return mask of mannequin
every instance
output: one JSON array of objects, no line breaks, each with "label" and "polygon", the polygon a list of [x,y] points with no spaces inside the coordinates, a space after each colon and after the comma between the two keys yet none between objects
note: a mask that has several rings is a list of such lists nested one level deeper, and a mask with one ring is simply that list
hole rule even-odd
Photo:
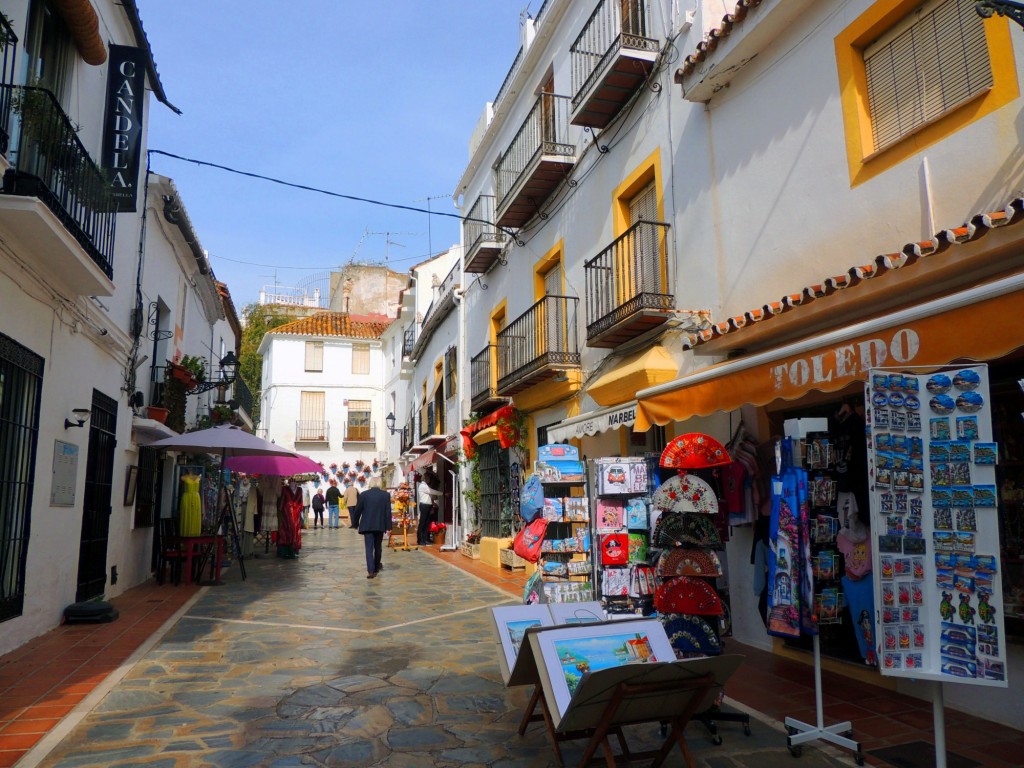
[{"label": "mannequin", "polygon": [[190,471],[181,476],[180,480],[183,487],[179,503],[179,531],[181,536],[199,536],[202,531],[202,504],[199,490],[200,486],[201,476]]},{"label": "mannequin", "polygon": [[302,491],[297,482],[292,480],[283,489],[278,500],[278,545],[277,552],[279,557],[288,558],[295,558],[301,547],[300,517],[303,511],[303,504]]}]

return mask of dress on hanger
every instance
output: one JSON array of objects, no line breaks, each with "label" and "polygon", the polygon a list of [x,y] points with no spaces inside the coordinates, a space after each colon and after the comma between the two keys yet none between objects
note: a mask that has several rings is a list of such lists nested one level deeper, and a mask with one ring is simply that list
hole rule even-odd
[{"label": "dress on hanger", "polygon": [[303,500],[301,488],[296,485],[290,485],[283,488],[278,501],[278,556],[288,558],[295,558],[301,547],[300,517],[303,511]]},{"label": "dress on hanger", "polygon": [[199,536],[202,531],[202,504],[199,490],[201,477],[190,473],[180,477],[183,488],[179,504],[179,532],[181,536]]}]

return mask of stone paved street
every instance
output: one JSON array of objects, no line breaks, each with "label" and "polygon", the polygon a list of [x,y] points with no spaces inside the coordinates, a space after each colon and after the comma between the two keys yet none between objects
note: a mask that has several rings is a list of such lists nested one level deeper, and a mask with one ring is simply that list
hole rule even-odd
[{"label": "stone paved street", "polygon": [[[423,552],[385,552],[383,573],[376,580],[365,579],[362,539],[352,530],[304,530],[302,555],[295,561],[264,556],[247,562],[248,579],[242,582],[237,566],[226,571],[223,584],[202,590],[177,622],[84,719],[67,732],[41,765],[54,766],[378,766],[491,766],[498,768],[556,765],[541,724],[532,724],[523,738],[516,731],[530,691],[504,688],[498,669],[488,607],[516,602],[505,592]],[[734,766],[808,768],[854,764],[851,756],[808,746],[797,763],[789,753],[779,724],[763,721],[754,713],[750,738],[736,725],[722,724],[723,744],[715,747],[701,724],[690,724],[687,734],[700,766],[719,768]],[[659,742],[656,726],[637,726],[627,731],[631,748],[650,748]],[[563,745],[567,761],[573,765],[582,753],[582,742]],[[677,749],[665,765],[684,765]]]}]

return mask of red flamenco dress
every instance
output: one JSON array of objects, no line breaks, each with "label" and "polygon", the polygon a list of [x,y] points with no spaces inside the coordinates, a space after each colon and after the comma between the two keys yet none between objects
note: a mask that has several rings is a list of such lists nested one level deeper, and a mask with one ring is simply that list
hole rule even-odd
[{"label": "red flamenco dress", "polygon": [[288,485],[282,491],[278,500],[278,514],[277,553],[278,557],[291,559],[296,558],[301,545],[300,517],[303,510],[303,501],[301,487]]}]

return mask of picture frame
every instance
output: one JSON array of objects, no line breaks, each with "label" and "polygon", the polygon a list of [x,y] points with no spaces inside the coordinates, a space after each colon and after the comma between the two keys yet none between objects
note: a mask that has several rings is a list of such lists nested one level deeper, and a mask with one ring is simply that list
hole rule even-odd
[{"label": "picture frame", "polygon": [[599,624],[583,624],[553,627],[530,637],[536,653],[539,649],[538,667],[544,667],[559,716],[563,716],[577,687],[587,673],[634,663],[643,664],[675,661],[676,657],[663,625],[656,619],[639,619]]},{"label": "picture frame", "polygon": [[552,617],[554,625],[576,625],[606,621],[605,612],[600,602],[593,601],[579,603],[551,603],[547,605]]},{"label": "picture frame", "polygon": [[527,629],[533,627],[549,627],[555,624],[547,604],[532,604],[530,605],[504,606],[493,607],[491,611],[495,630],[500,647],[501,653],[503,679],[507,681],[515,664]]},{"label": "picture frame", "polygon": [[135,503],[138,481],[139,466],[135,465],[129,465],[126,469],[126,474],[123,500],[124,506],[133,506]]}]

